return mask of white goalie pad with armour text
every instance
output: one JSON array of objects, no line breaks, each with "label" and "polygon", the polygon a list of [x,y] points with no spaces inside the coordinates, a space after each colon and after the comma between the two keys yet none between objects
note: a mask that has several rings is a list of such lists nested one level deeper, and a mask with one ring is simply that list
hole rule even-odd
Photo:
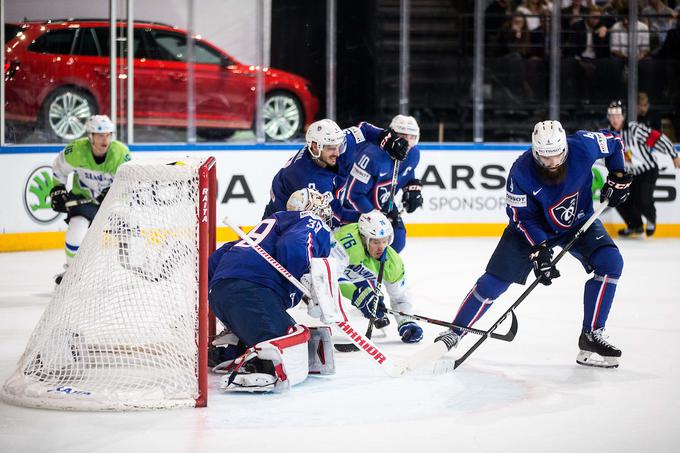
[{"label": "white goalie pad with armour text", "polygon": [[311,337],[310,329],[301,325],[294,325],[287,335],[258,343],[234,360],[225,371],[229,373],[220,381],[220,389],[224,391],[249,392],[277,392],[289,390],[291,386],[298,384],[307,378],[309,371],[309,361],[308,342]]},{"label": "white goalie pad with armour text", "polygon": [[326,324],[330,324],[340,322],[345,320],[340,309],[341,303],[341,294],[337,279],[337,262],[332,258],[312,258],[310,264],[310,287],[311,299],[308,303],[308,314],[313,317],[319,319]]}]

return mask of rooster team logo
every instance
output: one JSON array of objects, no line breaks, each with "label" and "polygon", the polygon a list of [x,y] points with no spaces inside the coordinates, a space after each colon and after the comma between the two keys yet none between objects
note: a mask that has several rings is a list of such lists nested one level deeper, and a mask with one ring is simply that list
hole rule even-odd
[{"label": "rooster team logo", "polygon": [[578,192],[565,196],[549,209],[549,213],[552,220],[559,228],[566,229],[570,228],[573,224],[576,217],[578,202]]}]

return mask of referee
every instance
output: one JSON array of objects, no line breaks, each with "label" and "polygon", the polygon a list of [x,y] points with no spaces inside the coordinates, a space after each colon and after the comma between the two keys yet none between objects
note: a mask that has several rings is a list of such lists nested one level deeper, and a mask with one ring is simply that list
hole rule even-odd
[{"label": "referee", "polygon": [[633,121],[626,123],[621,100],[610,102],[607,112],[607,116],[611,129],[621,134],[624,145],[625,155],[625,167],[627,172],[633,175],[633,181],[631,185],[630,198],[616,208],[618,212],[625,221],[626,227],[618,231],[619,236],[626,237],[642,235],[643,231],[643,215],[647,221],[644,231],[648,237],[653,235],[656,229],[656,210],[654,204],[653,194],[659,171],[654,152],[661,152],[671,157],[675,168],[680,168],[680,159],[671,141],[662,132],[650,128],[644,124]]}]

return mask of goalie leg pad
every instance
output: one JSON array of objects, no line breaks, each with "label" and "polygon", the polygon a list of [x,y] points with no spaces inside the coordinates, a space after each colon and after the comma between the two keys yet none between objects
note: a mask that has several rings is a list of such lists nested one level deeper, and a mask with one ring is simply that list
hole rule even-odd
[{"label": "goalie leg pad", "polygon": [[344,321],[345,319],[340,311],[341,295],[337,279],[337,264],[335,259],[329,258],[312,258],[310,264],[311,289],[310,287],[311,297],[308,308],[310,316],[320,319],[323,323],[328,324]]},{"label": "goalie leg pad", "polygon": [[330,326],[320,326],[316,327],[310,327],[311,338],[308,345],[309,374],[329,375],[335,374],[334,351],[331,335],[332,335]]},{"label": "goalie leg pad", "polygon": [[274,391],[286,391],[292,386],[305,380],[309,369],[307,344],[311,336],[309,329],[301,325],[295,325],[287,335],[258,343],[232,362],[225,371],[232,372],[221,380],[220,388],[225,391],[267,392]]}]

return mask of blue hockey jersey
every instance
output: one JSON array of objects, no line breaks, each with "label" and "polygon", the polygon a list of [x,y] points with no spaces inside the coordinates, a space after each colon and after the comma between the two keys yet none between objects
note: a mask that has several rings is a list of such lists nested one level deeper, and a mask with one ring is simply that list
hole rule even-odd
[{"label": "blue hockey jersey", "polygon": [[[349,171],[349,175],[344,188],[344,200],[343,205],[351,214],[344,213],[343,222],[347,223],[356,222],[361,214],[369,212],[375,209],[380,210],[388,205],[394,162],[387,153],[372,143],[364,143],[357,151],[355,161]],[[415,171],[420,159],[420,149],[415,145],[408,153],[404,161],[400,162],[399,174],[395,193],[415,177]]]},{"label": "blue hockey jersey", "polygon": [[592,185],[592,166],[597,159],[604,158],[608,171],[624,171],[623,147],[620,137],[607,130],[597,132],[580,131],[567,137],[568,150],[566,175],[560,183],[547,184],[541,180],[531,149],[523,153],[514,163],[509,172],[506,188],[506,211],[510,219],[509,224],[533,246],[577,228],[593,214]]},{"label": "blue hockey jersey", "polygon": [[[262,248],[299,280],[301,276],[309,271],[311,257],[325,257],[329,256],[331,246],[330,229],[321,219],[309,212],[287,211],[277,213],[259,222],[248,235]],[[242,279],[268,287],[277,293],[281,298],[284,310],[299,304],[301,294],[295,287],[251,247],[243,241],[234,241],[225,244],[210,255],[209,262],[209,286],[211,287],[220,280],[229,278]]]},{"label": "blue hockey jersey", "polygon": [[[313,188],[323,194],[327,193],[331,196],[335,196],[338,189],[342,187],[353,162],[358,146],[366,141],[377,143],[379,137],[383,130],[368,123],[364,122],[357,127],[351,127],[344,130],[346,142],[345,150],[341,150],[336,169],[321,167],[314,162],[307,146],[298,151],[273,178],[271,189],[271,201],[264,215],[269,215],[274,212],[285,211],[287,200],[294,191],[307,187]],[[336,211],[341,208],[341,203],[335,203],[331,205]]]}]

